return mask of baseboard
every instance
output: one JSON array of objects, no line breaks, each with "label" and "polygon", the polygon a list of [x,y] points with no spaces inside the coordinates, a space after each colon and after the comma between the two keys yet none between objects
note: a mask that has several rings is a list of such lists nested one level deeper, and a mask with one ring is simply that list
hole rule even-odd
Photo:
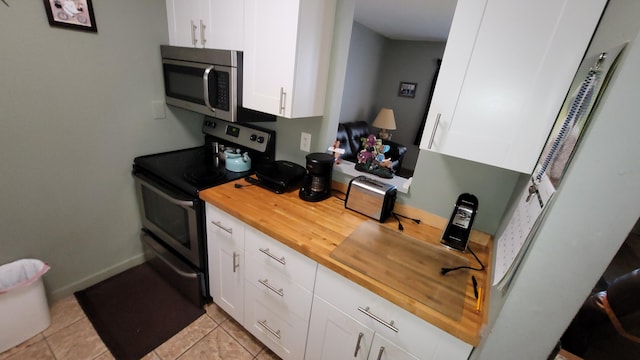
[{"label": "baseboard", "polygon": [[53,290],[47,292],[47,297],[50,304],[67,297],[71,295],[75,292],[86,288],[110,277],[134,266],[141,264],[145,261],[144,254],[140,254],[133,257],[84,278],[63,287]]}]

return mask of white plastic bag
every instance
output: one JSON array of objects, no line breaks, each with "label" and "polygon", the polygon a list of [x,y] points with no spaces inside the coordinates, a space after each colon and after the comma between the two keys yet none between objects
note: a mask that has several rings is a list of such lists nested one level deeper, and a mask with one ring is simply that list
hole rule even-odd
[{"label": "white plastic bag", "polygon": [[43,275],[51,268],[45,263],[36,259],[22,259],[0,266],[0,295],[21,287],[27,286],[38,280]]}]

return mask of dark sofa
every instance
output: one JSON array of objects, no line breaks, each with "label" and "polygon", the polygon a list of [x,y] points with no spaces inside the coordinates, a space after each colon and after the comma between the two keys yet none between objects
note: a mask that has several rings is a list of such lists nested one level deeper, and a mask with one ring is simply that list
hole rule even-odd
[{"label": "dark sofa", "polygon": [[[371,132],[368,123],[365,121],[357,121],[355,122],[340,123],[338,128],[337,139],[340,143],[340,148],[344,149],[345,153],[341,157],[342,159],[356,163],[358,162],[356,156],[362,147],[362,142],[361,138],[366,137],[373,133],[377,137],[376,132]],[[393,170],[397,173],[401,169],[403,158],[407,150],[406,146],[397,143],[390,140],[383,140],[383,144],[390,146],[390,150],[385,154],[385,158],[391,158]]]}]

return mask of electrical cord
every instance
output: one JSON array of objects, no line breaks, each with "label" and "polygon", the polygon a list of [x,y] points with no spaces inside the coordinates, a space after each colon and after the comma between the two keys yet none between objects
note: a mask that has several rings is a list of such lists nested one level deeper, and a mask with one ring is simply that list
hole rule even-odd
[{"label": "electrical cord", "polygon": [[394,216],[399,216],[403,218],[411,220],[417,224],[420,224],[421,220],[419,219],[413,218],[400,214],[393,212]]},{"label": "electrical cord", "polygon": [[461,266],[450,268],[441,268],[440,273],[441,275],[445,275],[449,272],[461,269],[469,269],[477,271],[482,271],[485,269],[485,265],[482,263],[478,257],[469,246],[467,248],[475,258],[477,260],[481,267],[480,268],[476,268],[468,266]]},{"label": "electrical cord", "polygon": [[398,230],[403,232],[404,228],[397,214],[396,213],[392,213],[392,214],[398,222]]},{"label": "electrical cord", "polygon": [[256,185],[254,184],[247,184],[245,185],[237,183],[233,185],[235,186],[233,187],[238,188],[242,188]]}]

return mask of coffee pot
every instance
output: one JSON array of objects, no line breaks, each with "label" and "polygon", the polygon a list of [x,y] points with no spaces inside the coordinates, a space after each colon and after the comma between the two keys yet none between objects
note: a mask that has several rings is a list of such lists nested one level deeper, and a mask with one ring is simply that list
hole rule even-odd
[{"label": "coffee pot", "polygon": [[307,172],[303,180],[303,184],[299,192],[299,197],[305,201],[314,202],[320,201],[326,199],[331,195],[332,176],[332,170],[335,159],[332,154],[322,153],[311,153],[306,156],[306,168]]}]

